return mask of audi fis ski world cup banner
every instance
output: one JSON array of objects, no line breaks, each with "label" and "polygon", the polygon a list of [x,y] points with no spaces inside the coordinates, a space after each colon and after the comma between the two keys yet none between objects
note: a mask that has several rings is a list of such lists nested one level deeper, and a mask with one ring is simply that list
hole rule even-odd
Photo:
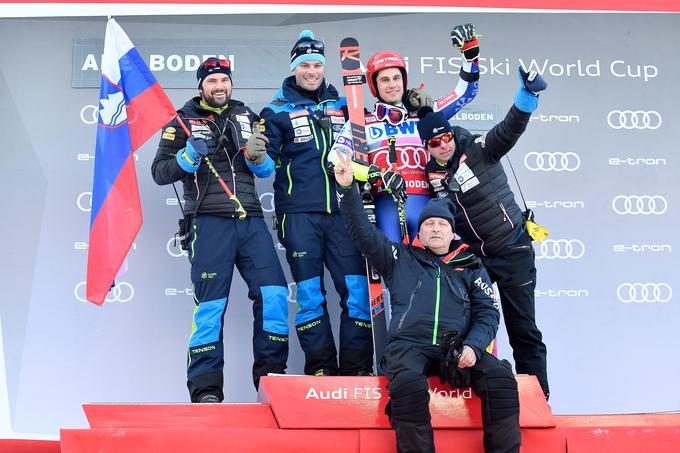
[{"label": "audi fis ski world cup banner", "polygon": [[[451,122],[482,134],[504,118],[518,86],[517,65],[541,72],[549,84],[523,136],[502,162],[518,202],[523,207],[519,187],[537,222],[552,233],[535,247],[537,271],[536,316],[547,346],[552,409],[556,414],[670,411],[680,408],[680,396],[671,377],[680,375],[680,363],[667,357],[680,348],[677,332],[680,320],[677,227],[680,222],[680,166],[677,152],[680,88],[680,60],[674,57],[680,34],[680,16],[668,14],[552,14],[439,12],[435,14],[317,14],[127,17],[116,18],[176,108],[196,94],[195,69],[204,56],[220,55],[233,61],[234,96],[258,112],[271,98],[289,72],[290,48],[304,28],[326,42],[326,80],[343,92],[338,46],[348,34],[359,40],[364,67],[370,55],[385,49],[404,55],[412,88],[422,84],[433,97],[445,96],[456,86],[462,61],[450,42],[449,31],[456,24],[473,22],[481,35],[479,94]],[[14,157],[5,161],[7,186],[6,257],[0,324],[9,412],[13,431],[54,434],[62,427],[87,426],[79,405],[86,401],[187,402],[185,359],[194,305],[187,256],[175,238],[181,205],[171,187],[154,184],[150,169],[160,137],[152,137],[130,159],[136,170],[144,222],[128,253],[128,269],[98,308],[86,301],[86,275],[95,155],[105,17],[70,19],[2,19],[0,89],[5,146]],[[252,306],[244,280],[235,271],[224,328],[226,401],[251,402],[257,399],[251,381]],[[270,225],[274,209],[271,179],[256,181],[266,222]],[[285,251],[271,231],[288,280],[290,326],[294,325],[296,289],[285,262]],[[304,359],[296,335],[291,335],[288,372],[302,374]],[[334,327],[338,325],[338,297],[326,272],[324,284]],[[649,383],[630,371],[630,361],[645,356]],[[500,357],[513,360],[503,326],[498,345]],[[427,155],[418,155],[411,161],[400,159],[406,170],[425,165]],[[374,99],[364,90],[365,104],[371,109]],[[40,53],[38,67],[25,63]],[[387,43],[383,30],[400,30],[404,33],[391,33]],[[44,34],[49,34],[49,52],[44,52]]]}]

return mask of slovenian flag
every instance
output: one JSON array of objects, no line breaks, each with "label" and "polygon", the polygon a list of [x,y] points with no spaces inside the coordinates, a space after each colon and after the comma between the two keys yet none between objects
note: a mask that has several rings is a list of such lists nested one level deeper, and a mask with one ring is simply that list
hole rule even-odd
[{"label": "slovenian flag", "polygon": [[86,298],[91,302],[102,305],[126,256],[142,224],[142,214],[133,153],[163,126],[176,115],[174,107],[125,33],[114,19],[108,19],[101,67],[102,72],[96,145],[87,270]]}]

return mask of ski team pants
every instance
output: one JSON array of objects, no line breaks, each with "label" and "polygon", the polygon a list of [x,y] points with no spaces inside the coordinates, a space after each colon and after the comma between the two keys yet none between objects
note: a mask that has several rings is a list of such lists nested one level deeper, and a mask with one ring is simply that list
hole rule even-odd
[{"label": "ski team pants", "polygon": [[542,335],[536,324],[535,317],[535,297],[534,292],[536,285],[535,253],[531,243],[531,237],[524,231],[515,242],[507,246],[498,254],[481,258],[493,282],[497,282],[505,324],[513,354],[517,374],[530,374],[536,376],[546,397],[550,396],[547,374],[547,349],[542,340]]},{"label": "ski team pants", "polygon": [[[288,213],[279,217],[278,237],[286,249],[286,258],[297,286],[297,311],[295,324],[299,340],[305,355],[305,374],[319,373],[349,375],[372,371],[372,337],[367,278],[363,264],[363,258],[351,239],[339,213]],[[340,297],[341,314],[339,339],[340,343],[339,365],[325,296],[324,277],[324,264],[330,273],[336,290]]]},{"label": "ski team pants", "polygon": [[223,322],[235,265],[249,288],[248,296],[253,302],[254,327],[253,332],[253,347],[254,361],[252,370],[254,385],[258,387],[260,377],[270,372],[284,373],[288,356],[288,314],[287,299],[288,291],[284,275],[275,251],[270,233],[261,217],[249,217],[244,220],[208,215],[195,216],[191,229],[188,254],[191,265],[191,279],[193,284],[195,306],[188,353],[187,384],[193,402],[197,402],[206,394],[213,394],[223,401],[223,369],[224,365]]},{"label": "ski team pants", "polygon": [[[389,343],[382,360],[382,368],[389,381],[388,388],[390,400],[386,408],[386,412],[395,431],[398,453],[431,453],[435,451],[434,439],[429,408],[428,377],[439,375],[441,355],[438,346],[418,346],[397,341]],[[521,437],[519,421],[519,401],[517,384],[508,362],[500,360],[484,351],[470,371],[471,388],[482,400],[483,444],[486,453],[509,453],[519,452]]]}]

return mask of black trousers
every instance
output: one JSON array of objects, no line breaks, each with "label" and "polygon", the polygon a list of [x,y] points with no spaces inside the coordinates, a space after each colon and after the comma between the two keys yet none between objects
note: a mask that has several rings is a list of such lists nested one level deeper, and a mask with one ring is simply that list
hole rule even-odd
[{"label": "black trousers", "polygon": [[[419,453],[434,452],[434,441],[429,408],[428,377],[438,375],[441,357],[438,346],[419,347],[408,343],[392,342],[387,346],[382,362],[383,370],[389,381],[388,388],[390,399],[386,411],[396,435],[397,449],[399,453]],[[500,453],[519,452],[521,437],[519,422],[519,402],[516,381],[507,361],[502,362],[485,351],[470,372],[472,390],[481,398],[484,436],[484,448],[487,453]]]},{"label": "black trousers", "polygon": [[527,233],[523,233],[517,241],[493,256],[481,257],[493,282],[497,283],[500,294],[501,305],[510,344],[513,350],[516,372],[520,374],[528,374],[536,376],[547,399],[549,395],[549,389],[547,373],[547,349],[542,340],[542,335],[536,324],[535,315],[535,301],[534,294],[536,283],[535,253],[531,243],[531,239]]}]

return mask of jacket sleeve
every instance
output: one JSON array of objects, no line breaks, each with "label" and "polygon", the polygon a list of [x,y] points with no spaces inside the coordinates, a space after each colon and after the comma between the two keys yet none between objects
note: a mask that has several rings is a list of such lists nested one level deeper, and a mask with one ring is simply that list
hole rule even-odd
[{"label": "jacket sleeve", "polygon": [[283,134],[284,132],[276,121],[276,114],[269,108],[265,107],[260,114],[261,118],[265,119],[265,136],[269,139],[269,143],[267,145],[267,151],[270,157],[276,162],[278,159],[281,153],[283,145]]},{"label": "jacket sleeve", "polygon": [[177,152],[186,146],[187,136],[183,129],[175,118],[163,128],[157,152],[151,167],[153,180],[159,185],[165,185],[173,183],[182,179],[190,173],[183,170],[178,163],[176,157]]},{"label": "jacket sleeve", "polygon": [[468,275],[468,291],[471,309],[471,327],[464,341],[464,344],[470,346],[475,352],[478,358],[495,337],[498,329],[500,320],[499,307],[495,297],[491,281],[485,268],[481,266],[478,268],[465,270]]},{"label": "jacket sleeve", "polygon": [[494,163],[500,160],[504,155],[510,151],[524,132],[531,117],[531,113],[522,112],[514,104],[509,110],[504,119],[485,134],[481,136],[477,135],[470,135],[466,140],[465,152],[469,154],[471,152],[479,152],[485,160],[490,163]]},{"label": "jacket sleeve", "polygon": [[361,200],[357,185],[355,181],[350,187],[343,187],[336,185],[339,209],[350,236],[354,242],[356,246],[382,276],[388,278],[392,275],[396,259],[401,251],[399,246],[391,241],[373,225],[369,221]]},{"label": "jacket sleeve", "polygon": [[479,87],[479,67],[477,62],[470,62],[464,61],[460,70],[458,83],[453,91],[443,97],[437,99],[434,104],[434,110],[442,113],[448,121],[451,118],[467,104],[471,102],[476,97]]}]

